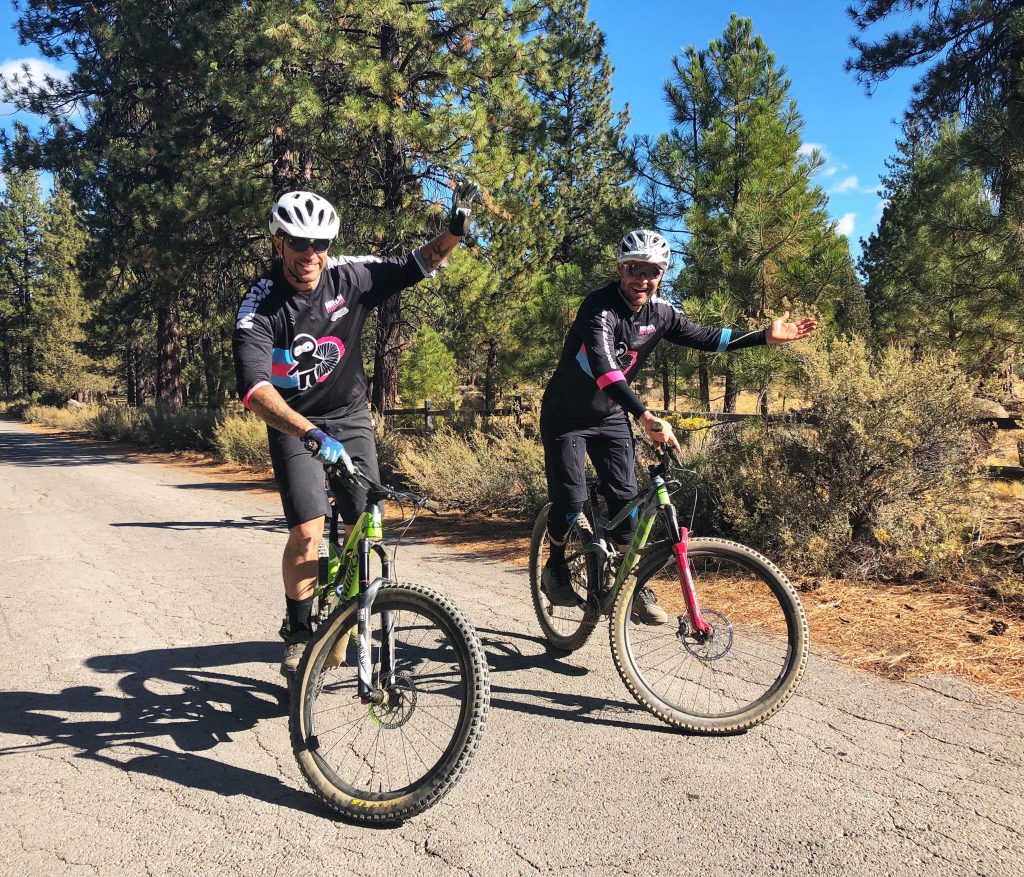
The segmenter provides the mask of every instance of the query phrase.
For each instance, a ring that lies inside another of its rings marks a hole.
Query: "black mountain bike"
[[[486,659],[475,629],[449,599],[421,585],[393,580],[393,559],[383,543],[381,502],[389,499],[413,508],[408,524],[429,504],[424,497],[380,484],[356,468],[349,472],[337,466],[327,467],[329,479],[356,478],[369,486],[366,509],[343,545],[339,542],[337,509],[332,512],[314,603],[315,632],[297,669],[291,692],[290,727],[292,747],[300,768],[315,793],[331,807],[359,822],[394,822],[419,814],[445,795],[466,769],[481,740],[489,705],[489,685]]]
[[[650,466],[651,487],[610,521],[599,515],[597,479],[588,480],[589,499],[570,531],[566,554],[577,605],[569,608],[551,604],[540,582],[547,555],[547,506],[540,512],[533,529],[530,553],[530,580],[534,608],[543,633],[554,649],[567,653],[583,646],[602,616],[610,616],[610,646],[616,668],[633,697],[659,719],[679,729],[716,734],[739,732],[766,720],[794,694],[804,669],[808,651],[807,619],[797,593],[779,568],[754,550],[733,541],[715,538],[690,538],[686,527],[681,528],[669,494],[681,485],[669,475],[672,454],[658,450],[658,464]],[[671,617],[668,623],[654,626],[642,623],[633,603],[641,589],[648,588]],[[620,555],[608,533],[638,509],[638,525],[631,545]],[[657,516],[663,519],[667,536],[647,544]]]

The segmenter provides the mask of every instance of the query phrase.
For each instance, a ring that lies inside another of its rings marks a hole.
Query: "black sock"
[[[302,600],[296,600],[286,597],[286,608],[288,632],[293,633],[302,630],[311,631],[311,616],[313,597]]]

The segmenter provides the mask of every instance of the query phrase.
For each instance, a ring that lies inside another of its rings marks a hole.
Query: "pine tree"
[[[30,395],[38,389],[35,382],[38,318],[38,304],[36,300],[41,274],[41,248],[43,209],[38,178],[34,172],[10,167],[5,172],[5,190],[0,200],[0,379],[7,395]]]
[[[961,117],[970,135],[966,140],[972,162],[986,177],[998,197],[999,210],[1024,228],[1024,8],[1018,0],[858,0],[848,11],[860,34],[850,41],[858,54],[845,63],[871,93],[899,68],[925,67],[914,89],[908,112],[909,121],[933,127],[955,115]],[[874,43],[862,34],[894,14],[925,13],[902,31],[892,32]]]
[[[676,75],[666,88],[675,127],[650,146],[649,172],[656,185],[655,205],[670,222],[685,222],[684,267],[674,287],[680,299],[714,300],[722,320],[750,319],[762,326],[767,317],[795,305],[814,307],[831,317],[840,302],[853,298],[856,285],[846,241],[836,233],[826,211],[827,197],[810,179],[821,166],[820,155],[800,156],[802,120],[788,92],[790,83],[762,39],[754,34],[751,20],[733,15],[722,37],[703,51],[690,46],[675,62]],[[740,387],[737,378],[738,357],[725,360],[726,410],[732,410]],[[785,354],[772,350],[780,368]]]

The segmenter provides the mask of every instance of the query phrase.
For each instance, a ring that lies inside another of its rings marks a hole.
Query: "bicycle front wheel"
[[[688,558],[701,612],[714,631],[707,639],[697,635],[689,622],[678,579],[676,558],[668,546],[648,557],[617,595],[610,628],[611,650],[620,676],[639,703],[665,722],[683,730],[724,735],[745,730],[761,722],[778,710],[795,692],[806,663],[808,648],[808,623],[798,595],[783,573],[762,555],[738,543],[716,538],[697,538],[689,541]],[[648,588],[670,616],[667,624],[643,625],[634,605],[640,588]]]
[[[448,599],[420,585],[388,582],[381,586],[370,610],[373,683],[385,695],[381,704],[362,704],[357,690],[357,599],[346,602],[322,626],[308,646],[296,674],[291,701],[290,726],[292,746],[300,768],[316,795],[348,818],[361,822],[398,822],[428,809],[449,791],[467,767],[481,740],[489,704],[489,686],[486,660],[475,630]],[[393,651],[394,660],[389,668],[386,655]],[[381,649],[389,639],[392,650]]]
[[[532,600],[538,622],[547,641],[557,650],[568,653],[579,649],[592,634],[599,616],[599,610],[588,597],[597,589],[590,586],[592,581],[596,586],[599,570],[593,554],[582,554],[570,562],[570,581],[581,602],[581,606],[571,607],[557,606],[551,603],[541,586],[543,569],[548,559],[548,547],[547,526],[550,503],[540,511],[535,523],[531,539],[529,569]],[[585,517],[581,516],[570,532],[566,546],[566,557],[582,551],[581,528],[591,529]]]

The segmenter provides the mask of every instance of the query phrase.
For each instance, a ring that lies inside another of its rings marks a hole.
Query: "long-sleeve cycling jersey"
[[[632,415],[642,414],[647,408],[629,386],[660,339],[702,351],[725,352],[766,343],[764,330],[703,327],[687,319],[667,301],[654,296],[637,312],[633,312],[621,298],[617,280],[585,297],[569,331],[557,366],[545,390],[543,406],[563,423],[594,424],[624,409]]]
[[[246,408],[252,392],[262,385],[273,385],[292,409],[308,417],[337,418],[366,407],[368,382],[362,362],[361,335],[368,311],[399,291],[430,275],[416,251],[406,258],[384,259],[370,256],[329,258],[316,288],[309,295],[295,291],[286,281],[278,261],[269,275],[257,281],[243,297],[236,318],[233,346],[238,392]]]

